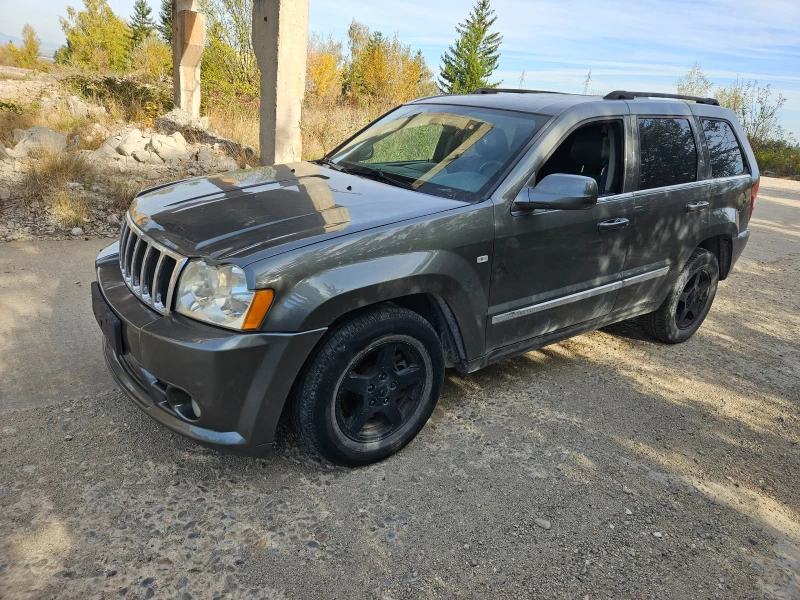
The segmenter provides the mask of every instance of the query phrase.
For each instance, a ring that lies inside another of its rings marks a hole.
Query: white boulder
[[[13,156],[17,158],[23,158],[28,156],[33,153],[45,151],[54,153],[66,150],[67,140],[65,135],[55,132],[45,127],[35,126],[25,130],[15,129],[13,133],[17,143],[13,150]]]
[[[168,136],[160,134],[154,134],[145,149],[155,153],[164,161],[181,158],[185,155],[187,151],[185,139],[178,131]]]
[[[117,152],[123,156],[132,156],[135,151],[140,150],[145,150],[149,139],[143,137],[141,131],[138,129],[133,129],[122,136],[122,137],[117,146]]]

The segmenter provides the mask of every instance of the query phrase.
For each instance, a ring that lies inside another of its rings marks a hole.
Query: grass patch
[[[120,212],[126,211],[137,194],[141,192],[146,187],[144,184],[124,179],[116,178],[109,181],[108,191],[108,195],[111,201],[111,205],[115,211]]]
[[[23,109],[15,107],[15,110],[6,110],[0,111],[0,142],[6,147],[13,148],[16,143],[13,136],[14,129],[27,129],[39,123],[38,111],[30,109]]]
[[[76,190],[67,190],[59,190],[51,200],[51,207],[56,223],[61,226],[67,228],[79,227],[84,225],[84,218],[88,214],[89,204],[88,200]]]
[[[22,196],[27,203],[40,201],[49,202],[68,189],[68,184],[75,182],[80,183],[86,186],[90,185],[96,180],[96,173],[94,167],[84,155],[76,152],[65,152],[51,153],[45,152],[40,155],[39,163],[34,163],[24,177],[22,185]]]
[[[395,107],[393,103],[381,102],[376,102],[359,105],[345,102],[329,103],[309,101],[304,104],[301,127],[303,148],[303,159],[308,160],[320,158],[372,121]]]

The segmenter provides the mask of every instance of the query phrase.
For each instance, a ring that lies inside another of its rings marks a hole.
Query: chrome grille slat
[[[124,276],[126,283],[130,280],[130,254],[132,250],[132,244],[134,243],[134,239],[137,239],[130,228],[129,231],[123,255],[122,254],[123,262],[123,269]]]
[[[120,233],[120,269],[126,285],[142,302],[161,314],[166,314],[170,312],[175,287],[182,269],[187,259],[176,252],[153,240],[139,229],[126,214]]]
[[[137,258],[142,241],[142,238],[138,238],[134,246],[130,262],[131,286],[133,292],[139,297],[139,282],[138,277],[139,271],[137,268]]]
[[[163,312],[164,306],[161,301],[160,294],[157,283],[159,282],[162,268],[163,267],[165,255],[162,253],[158,257],[152,281],[150,285],[149,298],[155,308],[161,312]]]
[[[149,288],[147,280],[147,268],[152,255],[156,251],[152,246],[148,245],[144,252],[139,278],[140,296],[145,302],[149,304]]]

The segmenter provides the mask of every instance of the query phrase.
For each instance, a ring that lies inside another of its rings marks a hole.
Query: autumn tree
[[[399,104],[420,96],[431,95],[436,91],[433,76],[420,51],[413,52],[410,46],[402,43],[396,35],[391,38],[386,37],[380,32],[372,32],[363,24],[353,21],[349,29],[348,42],[350,53],[346,63],[344,78],[344,91],[349,98],[357,103],[367,103],[377,100],[395,104]]]
[[[3,54],[8,58],[5,60],[13,66],[24,68],[33,68],[37,66],[41,43],[40,39],[31,25],[27,24],[22,28],[22,39],[23,43],[21,47],[16,46],[10,42],[3,48]]]
[[[98,71],[114,70],[121,71],[127,68],[129,47],[128,42],[130,34],[128,25],[113,13],[106,0],[83,0],[84,10],[77,10],[71,6],[67,7],[67,18],[59,18],[67,42],[56,54],[57,62],[70,63]]]
[[[470,93],[479,87],[496,87],[500,83],[490,83],[489,79],[498,66],[500,54],[499,48],[503,38],[498,32],[489,32],[497,19],[489,0],[477,0],[470,14],[465,21],[455,26],[458,36],[455,45],[451,45],[446,53],[442,57],[442,63],[437,85],[442,92],[455,94]]]
[[[344,82],[345,62],[342,43],[335,40],[330,36],[324,37],[317,34],[312,34],[309,39],[307,58],[306,96],[309,101],[320,101],[325,104],[332,105],[340,98]]]

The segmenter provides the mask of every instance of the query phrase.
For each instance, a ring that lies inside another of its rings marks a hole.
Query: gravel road
[[[284,426],[277,450],[265,459],[236,458],[195,446],[154,423],[112,387],[93,383],[82,396],[63,388],[81,377],[58,378],[59,369],[46,369],[48,346],[64,365],[85,365],[87,381],[107,381],[97,340],[86,345],[74,314],[34,306],[35,300],[10,293],[17,257],[45,251],[39,242],[0,244],[0,304],[15,311],[15,320],[0,321],[0,386],[7,388],[0,409],[0,599],[177,598],[359,599],[444,598],[664,598],[800,598],[800,183],[763,178],[750,244],[732,276],[722,283],[709,318],[694,339],[678,347],[653,343],[634,324],[620,324],[511,359],[464,378],[450,374],[435,414],[417,439],[398,455],[378,465],[350,470],[319,463]],[[42,283],[57,308],[60,297],[44,285],[49,266],[29,260],[33,295]],[[39,315],[69,334],[44,336],[18,322]],[[73,285],[81,277],[69,272],[61,283]],[[64,361],[62,344],[72,348],[73,361]]]

